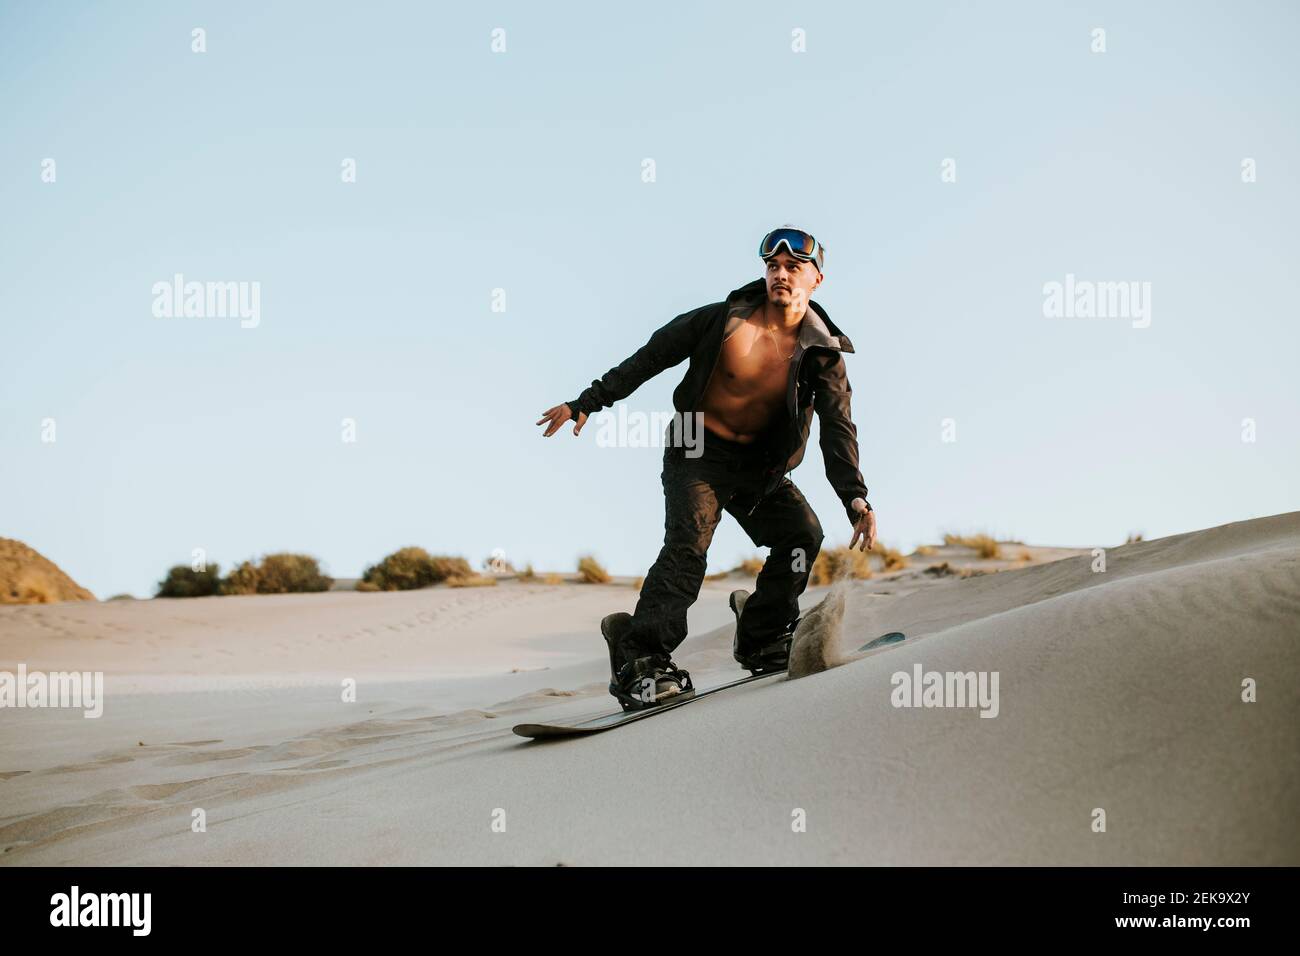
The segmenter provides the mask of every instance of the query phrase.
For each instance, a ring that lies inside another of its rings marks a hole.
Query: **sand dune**
[[[70,601],[94,601],[94,595],[80,586],[56,565],[31,548],[17,540],[0,537],[0,604],[39,604]]]
[[[1089,554],[966,580],[908,575],[843,584],[806,594],[802,677],[763,680],[604,735],[552,743],[527,743],[509,733],[512,723],[586,716],[610,710],[603,653],[592,622],[631,603],[624,588],[521,586],[379,595],[331,594],[0,608],[0,669],[104,669],[109,695],[98,721],[67,710],[0,711],[0,863],[9,864],[596,864],[764,863],[977,864],[1300,864],[1300,512],[1110,549],[1098,574]],[[726,595],[737,582],[709,582],[678,659],[704,687],[736,676]],[[896,708],[894,674],[920,672],[998,672],[998,716],[984,719],[973,707]],[[861,654],[855,649],[885,631],[905,631],[907,641]],[[358,679],[358,703],[340,702],[339,680]],[[190,832],[195,807],[207,812],[207,833]],[[1257,702],[1241,700],[1246,679],[1257,682]],[[1106,832],[1092,830],[1097,809],[1105,811]]]

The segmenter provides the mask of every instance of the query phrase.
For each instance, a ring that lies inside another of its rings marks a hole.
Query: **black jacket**
[[[842,354],[855,352],[852,345],[819,304],[812,300],[801,324],[795,354],[790,363],[785,417],[774,430],[763,494],[770,493],[803,459],[814,409],[821,421],[820,438],[827,478],[843,503],[850,523],[858,519],[850,504],[856,497],[866,498],[867,492],[860,470],[856,428],[851,419],[851,391]],[[722,343],[766,297],[766,281],[762,277],[732,291],[723,302],[711,303],[679,315],[658,330],[633,355],[595,381],[574,400],[567,403],[575,419],[580,413],[592,414],[629,396],[645,381],[690,357],[688,371],[673,393],[674,410],[685,413],[697,411],[721,351]]]

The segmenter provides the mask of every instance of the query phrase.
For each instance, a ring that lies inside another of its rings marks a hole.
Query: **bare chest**
[[[796,333],[775,334],[746,324],[724,341],[714,377],[728,392],[753,398],[778,400],[784,396],[787,385],[790,366],[797,344]]]

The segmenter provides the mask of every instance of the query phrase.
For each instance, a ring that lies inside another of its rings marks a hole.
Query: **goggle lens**
[[[816,248],[816,240],[810,235],[799,230],[789,229],[778,229],[768,234],[762,243],[760,249],[760,257],[767,258],[774,254],[782,242],[786,243],[792,255],[802,258],[812,258]]]

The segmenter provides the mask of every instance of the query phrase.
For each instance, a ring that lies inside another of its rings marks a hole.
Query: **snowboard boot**
[[[611,671],[609,691],[626,711],[640,710],[693,696],[695,689],[688,672],[676,666],[669,657],[661,653],[646,655],[627,638],[632,618],[624,611],[605,616],[601,623],[601,630],[609,648]]]
[[[741,648],[739,641],[739,624],[744,605],[749,596],[749,592],[742,590],[734,590],[729,597],[729,604],[736,617],[737,628],[733,641],[733,658],[755,676],[787,670],[794,631],[801,618],[797,618],[788,625],[784,633],[775,640],[759,648]]]

